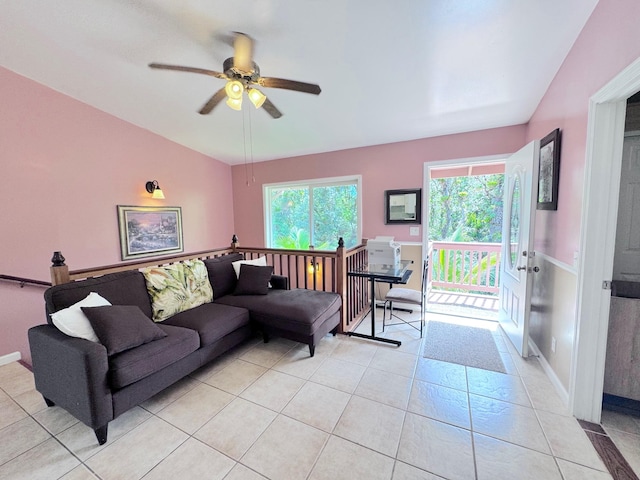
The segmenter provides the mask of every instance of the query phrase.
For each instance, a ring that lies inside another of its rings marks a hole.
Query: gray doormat
[[[507,373],[491,332],[486,329],[435,321],[427,321],[425,334],[424,357],[503,373]]]

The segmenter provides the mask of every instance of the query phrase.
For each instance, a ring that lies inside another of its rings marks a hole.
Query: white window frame
[[[263,184],[264,230],[264,245],[268,248],[272,248],[270,244],[271,234],[271,207],[269,195],[270,188],[291,188],[298,187],[303,188],[346,185],[355,183],[357,187],[357,238],[362,239],[362,175],[348,176],[332,177],[294,181]],[[313,210],[311,209],[310,216],[311,228],[313,228]],[[312,230],[310,233],[310,242],[313,238]],[[312,195],[310,198],[310,205],[313,205],[312,200]],[[336,237],[336,249],[339,241]]]

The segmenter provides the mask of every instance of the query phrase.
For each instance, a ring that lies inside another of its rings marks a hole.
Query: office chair
[[[422,275],[421,291],[399,287],[390,289],[385,296],[383,316],[383,332],[385,326],[402,325],[406,324],[420,331],[420,336],[422,339],[424,321],[425,317],[428,273],[428,260],[424,260],[423,264]],[[393,313],[393,302],[399,302],[403,304],[419,306],[421,311],[420,320],[413,320],[407,321]],[[386,323],[386,317],[387,305],[388,303],[390,312],[389,321],[393,317],[401,321],[394,323]],[[419,328],[415,325],[418,321],[420,325]]]

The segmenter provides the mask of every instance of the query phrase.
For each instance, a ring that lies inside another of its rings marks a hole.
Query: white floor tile
[[[467,385],[466,368],[462,365],[425,358],[419,357],[417,364],[415,378],[423,381],[440,385],[464,391],[467,392]]]
[[[175,478],[190,479],[222,480],[225,476],[234,466],[235,462],[229,458],[195,439],[190,438],[171,453],[148,473],[144,476],[144,480],[165,480]]]
[[[334,430],[334,434],[341,437],[389,456],[395,457],[406,411],[354,395],[350,400],[339,422]]]
[[[50,438],[50,434],[46,430],[30,417],[28,417],[11,424],[0,430],[0,465],[1,465],[26,452],[32,448],[44,442]]]
[[[207,378],[204,382],[210,385],[234,395],[238,395],[248,387],[267,371],[267,368],[242,360],[237,359],[227,364],[225,368]]]
[[[201,384],[192,390],[160,411],[157,415],[171,424],[190,434],[192,434],[208,421],[223,408],[234,399],[234,396],[221,390],[205,384]]]
[[[537,411],[538,417],[552,450],[554,456],[595,469],[603,471],[608,471],[592,444],[575,418],[551,413],[543,411]]]
[[[553,457],[530,449],[478,434],[474,434],[474,445],[476,458],[477,480],[510,480],[514,479],[523,480],[562,480],[561,474]]]
[[[531,403],[525,388],[520,377],[487,370],[483,370],[475,368],[467,367],[467,376],[469,392],[487,397],[531,407]]]
[[[80,462],[74,457],[61,445],[54,438],[50,438],[6,463],[0,466],[0,479],[13,480],[47,480],[56,479],[66,474],[78,466]]]
[[[437,420],[467,429],[470,429],[470,417],[468,397],[467,391],[465,392],[435,384],[424,382],[419,380],[415,380],[413,386],[408,406],[408,411]]]
[[[349,393],[353,393],[357,387],[367,367],[336,359],[329,356],[309,379],[313,382],[318,383]]]
[[[406,409],[413,381],[412,378],[372,368],[368,368],[365,372],[359,384],[354,393],[360,396],[383,403],[390,406],[402,409]]]
[[[312,471],[309,480],[351,480],[356,479],[379,480],[390,480],[394,464],[394,459],[332,435]]]
[[[604,472],[596,470],[561,459],[556,459],[558,465],[565,480],[612,480],[612,476],[608,472]]]
[[[152,417],[119,439],[108,443],[106,447],[86,461],[86,465],[103,480],[118,480],[122,479],[137,480],[141,478],[157,465],[179,446],[187,440],[188,435],[164,421],[156,417]]]
[[[274,411],[240,398],[236,398],[198,431],[194,435],[194,437],[234,459],[239,460],[273,421],[277,415]]]
[[[99,445],[93,429],[80,422],[77,423],[68,429],[57,435],[58,440],[75,455],[83,461],[94,455],[106,447],[150,418],[151,414],[141,407],[134,407],[108,424],[108,442],[102,445]]]
[[[307,478],[328,438],[328,434],[280,414],[242,458],[241,463],[272,480],[302,480]]]
[[[396,461],[392,478],[392,480],[441,480],[443,477],[436,476],[430,473],[413,466],[407,464],[399,461]]]
[[[305,382],[303,379],[272,370],[269,370],[249,387],[240,394],[240,397],[258,404],[275,411],[280,412],[295,395]]]
[[[549,446],[534,410],[531,408],[486,397],[470,394],[471,419],[474,431],[547,454],[552,454]]]
[[[307,382],[300,390],[284,409],[282,413],[297,420],[324,431],[331,433],[335,427],[352,395],[347,394],[347,393],[318,384]]]
[[[470,431],[411,413],[407,413],[397,454],[397,459],[421,469],[452,480],[465,480],[475,478],[473,451]]]

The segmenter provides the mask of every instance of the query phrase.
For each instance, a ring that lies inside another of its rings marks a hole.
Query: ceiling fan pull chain
[[[250,187],[250,183],[248,178],[247,155],[246,142],[246,138],[245,119],[246,113],[245,113],[247,109],[243,109],[242,114],[242,120],[243,126],[242,130],[243,134],[243,141],[244,159],[245,173],[245,177],[246,185]]]
[[[250,152],[251,170],[252,182],[255,183],[254,167],[253,154],[253,147],[252,130],[252,126],[251,109],[247,107],[249,118],[249,134],[250,148]]]

